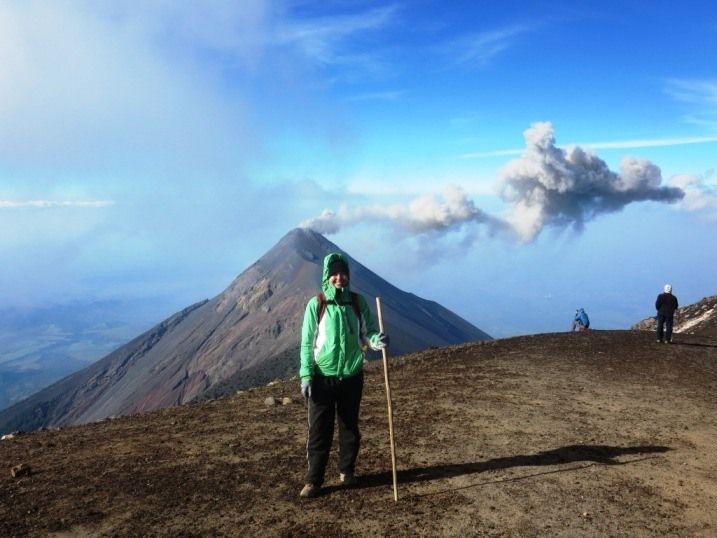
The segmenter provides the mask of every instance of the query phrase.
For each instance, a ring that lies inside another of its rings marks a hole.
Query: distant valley
[[[83,302],[36,308],[0,308],[0,409],[7,407],[60,379],[81,369],[109,353],[167,315],[150,300],[122,301],[115,300]]]

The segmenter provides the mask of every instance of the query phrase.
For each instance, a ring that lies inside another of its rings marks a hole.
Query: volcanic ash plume
[[[490,234],[508,231],[526,243],[533,241],[547,225],[561,228],[572,227],[579,231],[592,219],[602,214],[619,211],[631,202],[652,201],[672,203],[682,200],[687,192],[692,194],[685,199],[693,207],[712,203],[700,183],[677,182],[672,186],[663,186],[660,168],[649,161],[632,157],[623,157],[619,172],[612,172],[606,163],[590,151],[576,146],[569,146],[565,149],[556,147],[552,123],[535,123],[524,132],[526,147],[520,158],[510,162],[501,170],[498,185],[498,192],[507,205],[505,219],[492,216],[479,209],[459,187],[451,186],[446,189],[442,201],[431,195],[422,196],[405,205],[376,205],[353,207],[343,206],[336,212],[327,209],[318,217],[304,222],[300,225],[325,234],[335,233],[345,226],[362,222],[390,222],[399,225],[407,233],[441,232],[455,230],[469,223],[477,223],[485,227]]]
[[[300,226],[312,229],[320,233],[328,234],[337,233],[341,227],[361,222],[388,222],[396,224],[410,233],[420,233],[432,231],[444,231],[454,229],[467,222],[479,222],[494,227],[500,227],[501,223],[478,208],[458,186],[448,186],[443,195],[443,201],[432,195],[420,196],[407,204],[381,205],[372,205],[355,207],[341,206],[337,212],[326,209],[317,217],[303,222]]]
[[[521,157],[508,163],[501,171],[499,187],[502,198],[509,204],[507,219],[525,243],[532,241],[546,225],[565,226],[571,225],[580,230],[586,222],[601,214],[618,211],[631,202],[646,201],[676,202],[683,198],[685,193],[681,188],[662,186],[661,170],[649,161],[626,156],[621,161],[619,173],[611,172],[606,163],[589,151],[573,146],[563,149],[556,147],[552,123],[536,123],[524,132],[526,148]]]

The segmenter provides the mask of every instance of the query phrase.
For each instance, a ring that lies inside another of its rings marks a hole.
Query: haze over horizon
[[[444,305],[494,337],[567,329],[576,307],[586,308],[595,328],[625,328],[653,313],[654,298],[668,281],[683,305],[716,293],[717,153],[717,28],[713,3],[695,2],[683,7],[631,1],[539,4],[520,0],[481,6],[469,2],[275,1],[146,2],[18,1],[0,3],[0,281],[4,309],[34,310],[71,304],[123,304],[144,323],[162,318],[196,301],[216,295],[292,228],[303,224],[319,231],[395,286]]]

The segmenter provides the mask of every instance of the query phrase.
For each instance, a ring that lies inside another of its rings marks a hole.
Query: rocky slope
[[[188,307],[89,367],[66,378],[0,413],[0,433],[16,430],[30,430],[47,426],[85,423],[104,418],[147,411],[229,393],[294,373],[298,366],[298,341],[305,304],[319,290],[322,260],[326,253],[341,249],[316,232],[296,228],[245,271],[219,296]],[[387,331],[391,337],[391,353],[397,355],[431,347],[491,338],[478,328],[436,303],[398,289],[349,256],[352,269],[351,288],[367,296],[370,307],[375,308],[373,297],[381,295]]]
[[[220,400],[198,403],[81,426],[33,433],[0,442],[0,536],[146,536],[165,537],[244,536],[310,537],[389,536],[559,536],[717,536],[717,424],[713,418],[717,399],[717,340],[686,334],[673,346],[656,345],[651,335],[635,331],[592,331],[584,333],[545,334],[435,349],[390,361],[398,471],[398,503],[394,502],[383,377],[380,362],[368,365],[361,417],[363,439],[357,470],[361,482],[353,489],[339,487],[334,446],[323,495],[310,501],[298,498],[305,470],[306,409],[298,397],[296,380],[283,381]],[[23,463],[31,467],[31,475],[12,479],[10,467]],[[269,397],[295,399],[285,405],[265,405]]]
[[[675,313],[673,332],[677,334],[682,334],[699,335],[713,337],[717,337],[717,295],[704,298],[698,302],[678,309]],[[656,319],[652,317],[639,322],[631,328],[634,330],[656,331]]]

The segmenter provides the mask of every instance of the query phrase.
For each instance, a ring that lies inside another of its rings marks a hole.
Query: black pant
[[[664,326],[664,341],[670,342],[672,338],[673,322],[673,315],[657,314],[657,338],[659,341],[663,341],[663,324]]]
[[[353,475],[360,444],[360,434],[358,424],[363,385],[363,372],[351,377],[340,380],[336,377],[313,376],[308,414],[309,426],[307,448],[308,470],[305,483],[319,486],[323,484],[325,471],[333,438],[335,415],[338,415],[339,435],[339,472]]]

